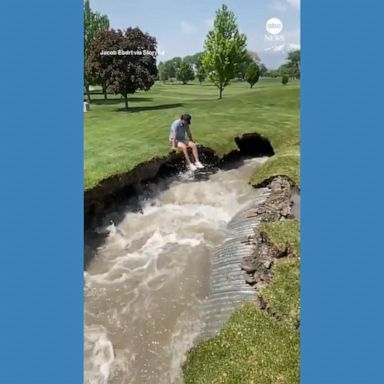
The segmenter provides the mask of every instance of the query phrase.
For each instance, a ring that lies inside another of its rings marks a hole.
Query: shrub
[[[182,62],[180,66],[177,70],[176,72],[176,76],[177,80],[182,82],[183,84],[187,84],[188,82],[189,81],[194,80],[195,76],[191,65],[187,63],[183,62]]]
[[[255,62],[252,62],[248,67],[246,71],[245,76],[246,81],[250,84],[251,88],[253,87],[255,83],[259,80],[260,74],[260,70],[258,66]]]

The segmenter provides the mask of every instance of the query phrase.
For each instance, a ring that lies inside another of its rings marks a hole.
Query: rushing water
[[[86,384],[159,384],[182,383],[181,366],[185,359],[185,354],[203,327],[201,305],[208,294],[211,269],[210,261],[216,247],[222,243],[226,236],[226,225],[235,214],[254,197],[255,191],[248,183],[251,173],[264,159],[245,160],[239,168],[224,171],[220,170],[205,180],[192,180],[184,174],[152,187],[156,191],[151,197],[141,201],[141,213],[133,212],[129,207],[122,207],[123,213],[122,220],[96,229],[106,237],[102,243],[89,240],[92,236],[86,236],[87,251],[94,254],[84,274],[85,286],[85,356],[84,371]]]

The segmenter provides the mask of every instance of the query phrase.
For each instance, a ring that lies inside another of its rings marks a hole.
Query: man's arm
[[[171,130],[171,138],[172,150],[176,150],[177,149],[176,134],[176,127],[172,127]]]
[[[177,148],[176,137],[176,128],[173,124],[171,127],[170,134],[170,138],[172,149],[173,150],[175,150]]]
[[[171,138],[172,148],[172,150],[176,150],[177,149],[177,145],[175,136],[174,134]]]
[[[187,135],[190,141],[193,141],[192,135],[189,126],[187,129]]]

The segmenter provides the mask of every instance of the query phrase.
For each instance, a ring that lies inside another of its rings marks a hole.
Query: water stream
[[[215,251],[228,237],[227,225],[233,216],[253,200],[258,192],[248,184],[249,176],[266,158],[245,160],[240,167],[228,170],[220,170],[204,180],[197,180],[185,174],[181,174],[158,184],[147,186],[153,193],[140,200],[141,212],[133,211],[129,205],[122,207],[119,213],[121,220],[117,223],[109,223],[96,229],[104,241],[94,241],[94,236],[86,236],[86,247],[93,255],[84,274],[85,320],[85,335],[84,373],[86,384],[159,384],[182,383],[181,367],[186,353],[205,326],[202,311],[210,289],[211,263]]]

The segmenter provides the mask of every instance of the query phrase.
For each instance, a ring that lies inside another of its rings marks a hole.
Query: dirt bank
[[[262,227],[255,229],[255,234],[252,240],[253,250],[251,255],[244,257],[241,264],[241,268],[244,272],[244,277],[247,283],[255,287],[258,298],[258,303],[261,309],[268,309],[267,305],[260,293],[261,289],[267,285],[271,280],[272,275],[271,271],[272,267],[276,260],[280,258],[295,257],[295,250],[288,244],[278,247],[271,241],[268,235]],[[273,223],[282,222],[291,219],[299,219],[300,207],[300,191],[287,177],[279,176],[272,179],[268,186],[271,190],[271,195],[267,198],[266,202],[262,204],[249,215],[261,217],[261,222],[268,223]]]
[[[183,155],[180,153],[170,152],[168,155],[154,158],[146,162],[141,163],[131,170],[125,173],[113,176],[101,181],[97,186],[84,192],[84,212],[85,228],[89,227],[97,218],[102,216],[107,211],[134,194],[137,185],[142,182],[152,181],[159,177],[170,175],[185,169],[185,163]],[[270,140],[256,133],[250,133],[234,138],[239,149],[220,157],[211,149],[203,146],[199,146],[199,153],[202,161],[210,167],[219,167],[230,161],[238,159],[242,156],[273,156],[274,152]]]

